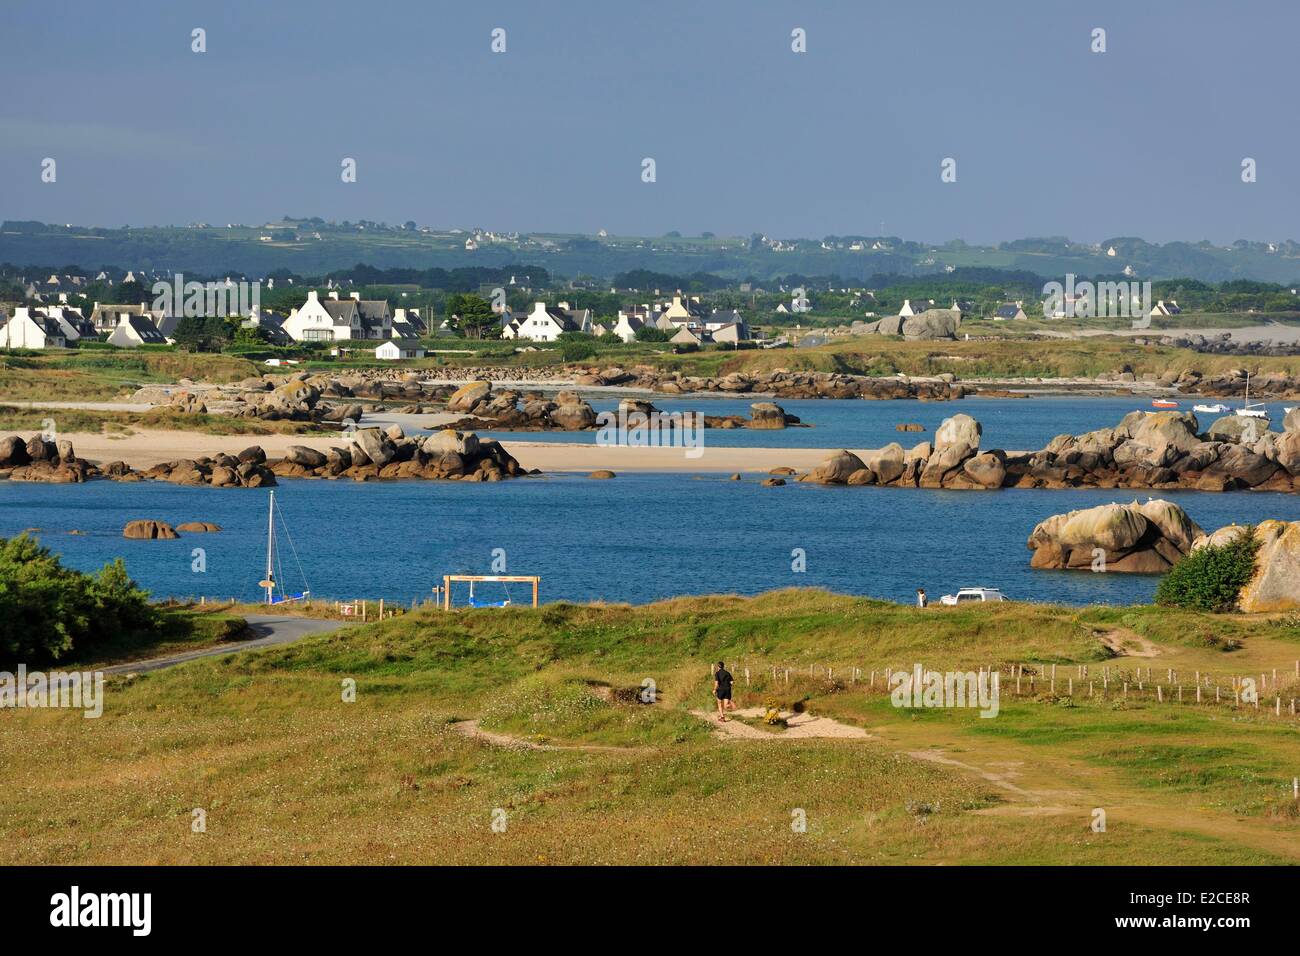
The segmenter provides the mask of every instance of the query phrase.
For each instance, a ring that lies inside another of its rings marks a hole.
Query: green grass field
[[[448,612],[427,608],[272,650],[212,658],[153,674],[110,679],[102,719],[64,711],[0,710],[0,861],[7,863],[889,863],[1214,864],[1300,862],[1300,823],[1289,785],[1299,770],[1300,721],[1274,714],[1271,688],[1260,708],[1232,706],[1231,677],[1280,673],[1279,695],[1300,695],[1292,670],[1300,653],[1300,625],[1294,619],[1204,615],[1147,607],[1082,609],[1016,604],[924,610],[800,589],[747,598],[721,596],[680,599],[642,607],[562,605]],[[710,707],[710,661],[720,658],[736,673],[741,707],[773,702],[867,730],[865,739],[796,739],[786,730],[753,741],[716,735],[717,725],[690,712]],[[933,669],[996,667],[1003,670],[1001,712],[988,720],[967,709],[895,708],[883,687],[884,670],[918,663]],[[1196,673],[1230,692],[1220,704],[1192,702]],[[1038,675],[1017,694],[1007,675],[1013,664]],[[1088,666],[1094,694],[1066,682]],[[1107,644],[1157,656],[1116,658]],[[196,807],[206,813],[206,833],[191,829]],[[1090,828],[1098,807],[1106,812],[1106,832]],[[1174,683],[1184,684],[1184,703],[1170,700]],[[1138,693],[1138,667],[1153,669]],[[1153,683],[1167,686],[1163,702],[1154,700]]]

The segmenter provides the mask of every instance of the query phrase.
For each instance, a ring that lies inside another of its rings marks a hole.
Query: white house
[[[57,321],[66,340],[71,343],[83,338],[96,339],[96,331],[90,320],[86,319],[78,308],[63,306],[49,306],[44,310],[48,317]]]
[[[922,314],[930,309],[933,303],[926,300],[918,300],[915,304],[909,299],[905,299],[902,307],[897,314],[904,317]]]
[[[635,312],[630,313],[620,310],[618,314],[617,320],[612,329],[613,333],[625,343],[635,342],[637,332],[647,325],[648,318]]]
[[[514,313],[502,329],[502,338],[550,342],[557,341],[563,332],[584,332],[590,334],[592,327],[590,310],[573,310],[567,308],[567,303],[561,303],[557,306],[548,306],[543,302],[536,302],[531,313]]]
[[[425,353],[418,339],[390,339],[377,347],[374,352],[376,359],[389,360],[416,359],[424,357]]]
[[[1169,316],[1181,314],[1181,309],[1175,300],[1170,300],[1167,304],[1164,300],[1160,300],[1152,308],[1149,314],[1150,317],[1154,317]]]
[[[301,308],[294,310],[281,326],[294,341],[331,341],[349,339],[369,339],[384,340],[393,336],[393,315],[387,300],[361,300],[360,293],[354,292],[347,298],[340,298],[336,290],[331,292],[323,300],[316,290],[309,290],[307,300]]]
[[[1012,303],[1005,303],[996,310],[994,316],[995,320],[1021,320],[1027,318],[1026,314],[1023,310],[1023,302],[1019,301]]]
[[[106,304],[94,302],[90,319],[97,334],[111,333],[120,325],[123,318],[130,315],[141,316],[146,315],[148,311],[146,305]]]
[[[145,344],[154,345],[167,344],[167,340],[159,330],[150,317],[138,315],[124,315],[117,327],[108,337],[108,343],[118,347],[135,348]]]
[[[0,329],[0,347],[7,348],[45,349],[50,348],[65,348],[68,344],[58,320],[46,315],[44,311],[25,307],[17,307],[13,315]]]

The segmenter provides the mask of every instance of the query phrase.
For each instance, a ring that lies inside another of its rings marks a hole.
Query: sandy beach
[[[766,472],[775,467],[790,467],[803,471],[820,463],[838,449],[717,447],[688,450],[678,447],[603,447],[594,444],[505,440],[502,444],[526,469],[539,469],[545,472],[587,472],[605,468],[616,472],[701,473]],[[223,436],[172,430],[137,430],[129,435],[76,432],[60,433],[59,437],[71,441],[78,457],[99,465],[120,459],[135,469],[146,469],[160,462],[225,453],[234,454],[253,445],[261,446],[269,458],[282,458],[290,445],[302,445],[323,451],[347,444],[343,435],[245,435]]]

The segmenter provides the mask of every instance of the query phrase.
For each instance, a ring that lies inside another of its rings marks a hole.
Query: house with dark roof
[[[669,331],[685,326],[695,325],[704,326],[710,313],[701,303],[698,297],[684,297],[679,291],[672,297],[672,301],[663,306],[656,318],[655,324],[662,330]]]
[[[334,341],[348,339],[369,339],[380,340],[392,337],[393,313],[387,300],[362,300],[356,291],[345,298],[340,298],[337,291],[330,291],[325,299],[315,290],[309,290],[307,300],[301,308],[295,310],[284,320],[282,328],[294,341]]]
[[[1013,303],[1005,303],[996,310],[993,317],[998,320],[1018,320],[1027,318],[1020,302]]]
[[[374,351],[375,357],[381,360],[396,360],[422,358],[425,353],[420,341],[416,339],[389,339],[377,347]]]
[[[58,320],[47,316],[43,310],[17,307],[12,315],[0,328],[0,348],[19,348],[36,349],[63,348],[67,347],[67,341]]]
[[[149,316],[128,314],[123,316],[118,326],[109,336],[107,340],[109,344],[125,348],[134,348],[144,345],[167,345],[167,338],[162,334]]]
[[[123,318],[130,315],[143,316],[147,314],[146,305],[104,304],[94,302],[90,320],[98,334],[112,333],[120,324]]]
[[[560,303],[556,306],[549,306],[543,302],[537,302],[530,313],[510,313],[509,320],[503,323],[502,337],[508,339],[524,339],[549,342],[557,341],[560,335],[566,332],[591,332],[592,322],[590,310],[576,310],[568,308],[567,303]]]
[[[95,340],[98,334],[90,320],[84,317],[79,308],[65,306],[47,306],[44,311],[47,315],[59,323],[65,339],[70,343],[85,338]]]

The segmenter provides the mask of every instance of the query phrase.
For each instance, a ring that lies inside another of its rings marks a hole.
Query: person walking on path
[[[726,670],[723,661],[718,661],[715,669],[713,689],[717,703],[720,722],[726,722],[726,711],[734,709],[734,704],[732,700],[732,694],[733,676]]]

